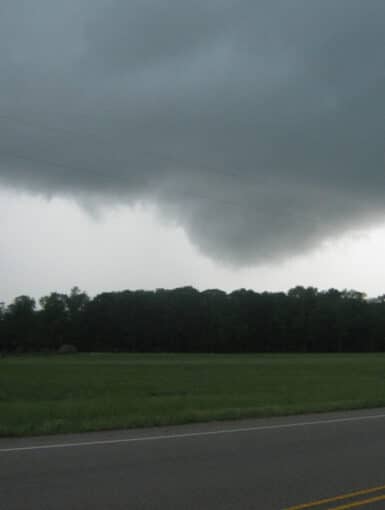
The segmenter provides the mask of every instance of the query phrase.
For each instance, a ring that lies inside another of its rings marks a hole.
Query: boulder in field
[[[74,345],[70,344],[64,344],[60,346],[57,352],[59,353],[57,354],[72,354],[77,353],[77,349]]]

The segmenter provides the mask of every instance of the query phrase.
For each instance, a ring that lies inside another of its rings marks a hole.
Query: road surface
[[[0,439],[0,510],[195,510],[263,510],[286,509],[296,510],[311,508],[315,510],[360,508],[385,509],[385,409],[351,412],[186,426],[23,439]]]

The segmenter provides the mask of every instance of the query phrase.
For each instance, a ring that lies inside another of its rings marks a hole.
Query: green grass
[[[0,360],[0,436],[19,436],[184,423],[191,422],[255,417],[371,407],[385,406],[385,354],[313,355],[186,355],[173,354],[145,355],[115,354],[81,354],[68,356],[9,357]]]

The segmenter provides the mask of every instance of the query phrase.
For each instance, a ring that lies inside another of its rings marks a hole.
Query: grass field
[[[115,354],[80,354],[67,356],[12,357],[0,359],[0,436],[17,436],[184,423],[189,422],[266,416],[381,406],[385,406],[385,354],[313,355],[208,355],[151,354],[145,355]]]

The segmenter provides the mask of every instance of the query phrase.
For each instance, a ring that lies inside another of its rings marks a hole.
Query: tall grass
[[[385,354],[301,355],[254,355],[106,354],[81,354],[66,356],[53,356],[19,357],[0,359],[0,436],[18,436],[185,423],[190,422],[266,416],[370,407],[385,406]]]

